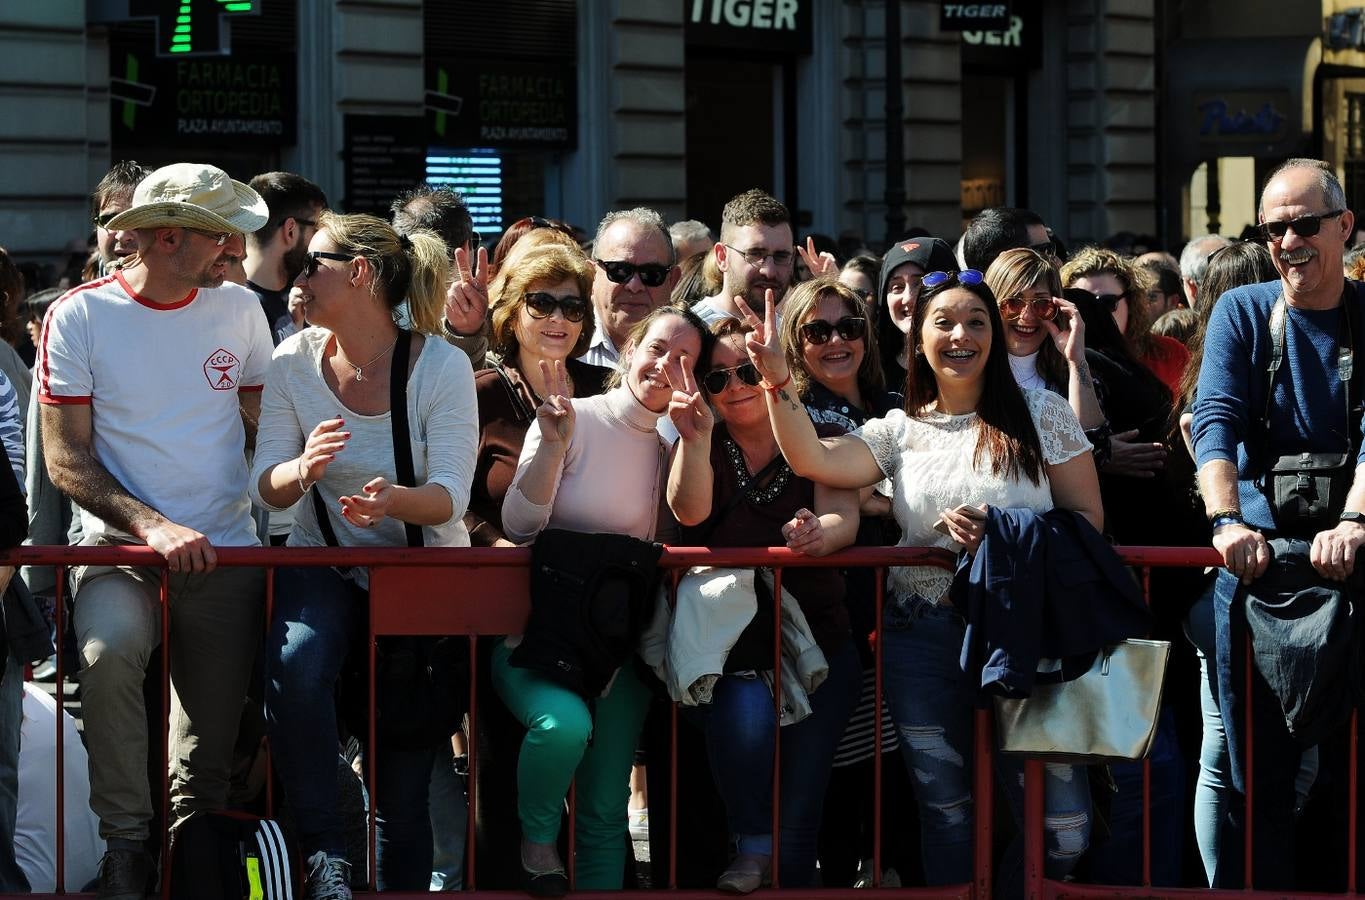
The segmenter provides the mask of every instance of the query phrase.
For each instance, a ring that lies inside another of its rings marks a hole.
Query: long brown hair
[[[971,286],[951,279],[931,288],[925,288],[914,308],[911,333],[907,336],[913,348],[908,367],[905,389],[905,411],[911,418],[926,418],[939,393],[937,378],[923,351],[923,327],[932,301],[945,292],[959,288],[974,295],[984,303],[990,324],[992,337],[983,372],[983,388],[975,411],[979,420],[978,438],[972,464],[979,465],[988,458],[992,473],[1004,477],[1016,477],[1021,473],[1037,486],[1043,473],[1043,459],[1040,440],[1025,398],[1011,371],[1003,336],[1003,323],[995,297],[985,282]]]
[[[1053,297],[1061,296],[1061,280],[1055,265],[1045,257],[1030,248],[1016,248],[1001,253],[991,264],[985,274],[986,282],[996,297],[1014,297],[1042,282]],[[1041,344],[1035,363],[1036,370],[1050,388],[1065,391],[1069,380],[1069,373],[1067,364],[1050,335]]]
[[[779,330],[784,351],[797,395],[805,395],[814,380],[806,366],[801,328],[825,297],[832,295],[838,298],[847,314],[868,320],[864,336],[864,355],[856,375],[860,389],[883,389],[885,382],[877,347],[875,331],[867,305],[856,292],[834,279],[822,276],[802,282],[788,292],[783,302]]]

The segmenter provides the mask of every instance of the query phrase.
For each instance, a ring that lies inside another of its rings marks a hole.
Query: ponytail
[[[341,214],[325,211],[318,216],[319,228],[326,230],[339,247],[368,260],[374,271],[372,287],[392,312],[407,299],[411,329],[424,334],[439,336],[449,269],[446,245],[434,232],[418,230],[401,236],[385,221],[366,214]]]
[[[411,272],[407,294],[409,316],[413,330],[427,335],[438,335],[442,333],[441,325],[449,276],[449,262],[445,243],[432,231],[418,230],[406,235],[410,245],[407,254],[411,262]]]

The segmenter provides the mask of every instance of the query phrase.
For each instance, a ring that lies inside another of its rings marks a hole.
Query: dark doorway
[[[775,184],[775,163],[776,129],[782,100],[779,79],[781,65],[772,63],[738,61],[732,57],[688,55],[686,72],[686,161],[687,217],[703,221],[718,230],[723,204],[741,191],[757,187],[781,197],[785,186]]]

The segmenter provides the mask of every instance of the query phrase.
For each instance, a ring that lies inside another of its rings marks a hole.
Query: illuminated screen
[[[485,235],[501,231],[503,227],[503,173],[501,157],[495,149],[450,150],[433,148],[428,151],[426,162],[426,180],[431,185],[449,187],[463,196],[476,228]]]

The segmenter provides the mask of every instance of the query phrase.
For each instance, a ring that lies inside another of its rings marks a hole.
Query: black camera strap
[[[1355,436],[1358,430],[1353,426],[1352,387],[1354,380],[1354,335],[1356,330],[1352,305],[1357,299],[1349,281],[1344,281],[1340,304],[1340,324],[1337,334],[1337,376],[1342,385],[1345,399],[1347,454],[1359,447]],[[1273,305],[1269,320],[1271,354],[1267,369],[1267,386],[1264,413],[1262,419],[1262,457],[1269,469],[1271,465],[1270,440],[1270,421],[1273,404],[1273,393],[1276,376],[1283,363],[1286,334],[1287,302],[1282,291]]]

